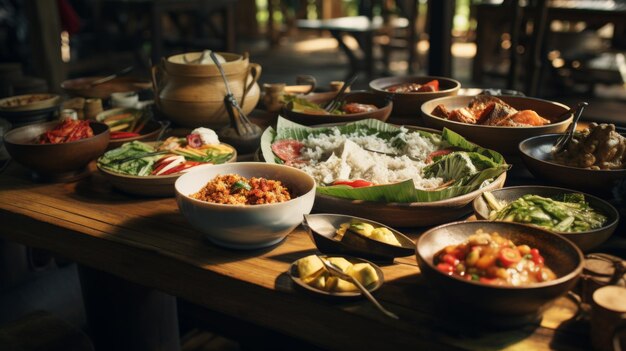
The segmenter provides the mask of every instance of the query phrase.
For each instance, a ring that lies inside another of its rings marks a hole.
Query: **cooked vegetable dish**
[[[89,121],[83,121],[66,119],[51,130],[44,132],[35,142],[39,144],[57,144],[71,142],[91,137],[95,134],[90,126]]]
[[[375,240],[388,244],[398,246],[402,246],[392,231],[385,227],[375,227],[368,223],[356,221],[351,221],[353,222],[344,223],[338,228],[336,232],[336,236],[338,239],[342,239],[346,231],[350,231],[355,233],[369,238]]]
[[[327,270],[319,257],[315,255],[311,255],[301,259],[296,262],[299,278],[308,285],[321,290],[339,292],[345,292],[358,291],[358,289],[353,283],[331,275]],[[375,269],[368,263],[359,263],[353,264],[342,257],[327,257],[326,260],[361,283],[366,288],[378,282],[379,279]]]
[[[283,185],[281,181],[253,177],[249,179],[236,174],[229,174],[225,175],[219,175],[209,182],[198,192],[190,195],[192,198],[213,203],[239,205],[253,205],[277,203],[287,201],[292,198],[289,190]]]
[[[2,103],[1,107],[7,108],[25,106],[33,103],[50,99],[54,96],[52,95],[28,95],[26,96],[18,97],[7,100]]]
[[[570,141],[562,152],[553,155],[555,160],[559,163],[569,166],[597,170],[623,169],[626,165],[626,139],[615,130],[615,125],[611,124],[603,124],[591,123],[588,129],[581,132],[576,132]]]
[[[550,125],[551,121],[538,115],[534,110],[525,110],[519,111],[498,98],[488,95],[479,95],[470,101],[469,106],[450,111],[442,104],[435,107],[431,114],[435,116],[462,123],[492,126],[519,127]]]
[[[386,91],[396,93],[405,93],[428,92],[432,92],[439,91],[439,80],[433,80],[424,84],[412,83],[404,83],[395,85],[385,88]]]
[[[109,126],[111,133],[111,139],[122,139],[136,137],[141,135],[141,130],[143,129],[150,118],[150,114],[144,111],[138,110],[135,112],[124,112],[106,117],[101,121]]]
[[[536,225],[550,230],[562,232],[577,232],[586,231],[602,227],[607,222],[607,217],[590,207],[585,200],[584,195],[579,193],[569,194],[564,194],[557,199],[548,198],[530,194],[525,195],[508,204],[504,205],[500,204],[491,193],[486,192],[483,195],[492,210],[489,216],[490,220],[506,221],[530,224]]]
[[[286,97],[287,102],[292,101],[292,111],[301,113],[325,115],[340,115],[361,113],[374,111],[380,108],[372,104],[350,103],[342,103],[336,108],[329,112],[325,110],[323,106],[317,104],[302,98],[294,97]]]
[[[496,233],[486,233],[479,229],[476,233],[470,236],[467,241],[461,244],[446,247],[435,255],[434,262],[438,270],[446,274],[460,277],[465,279],[488,284],[510,286],[526,286],[556,279],[555,273],[545,265],[544,259],[537,248],[532,248],[527,245],[518,245]]]

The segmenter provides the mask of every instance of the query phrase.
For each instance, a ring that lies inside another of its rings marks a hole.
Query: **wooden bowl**
[[[429,202],[395,203],[388,203],[358,200],[351,200],[317,194],[314,210],[321,213],[336,213],[367,218],[394,227],[419,227],[436,225],[455,220],[472,212],[471,202],[485,191],[492,191],[503,187],[506,177],[506,171],[488,185],[467,194],[444,200]]]
[[[377,94],[392,99],[393,103],[393,114],[396,116],[415,116],[416,118],[420,116],[420,108],[423,103],[430,100],[447,96],[456,96],[461,85],[460,82],[450,78],[431,76],[405,76],[403,77],[389,77],[376,79],[370,82],[369,86],[372,91]],[[440,90],[436,92],[393,93],[385,90],[390,87],[398,84],[413,83],[423,84],[433,80],[438,80],[440,85]]]
[[[491,318],[502,323],[498,316],[515,316],[536,315],[542,307],[574,287],[582,271],[584,259],[582,253],[572,242],[557,234],[532,226],[508,222],[473,221],[469,222],[455,222],[434,228],[421,235],[417,242],[416,257],[421,271],[441,303],[460,309],[474,316],[474,321]],[[545,264],[555,272],[557,279],[523,287],[495,286],[448,275],[436,269],[433,263],[434,256],[446,246],[460,244],[479,229],[488,233],[497,232],[503,237],[511,240],[517,245],[525,244],[537,248],[545,259]]]
[[[183,173],[160,176],[155,176],[151,175],[145,176],[137,176],[118,173],[104,169],[97,165],[97,168],[112,185],[123,192],[134,195],[149,197],[171,197],[175,196],[175,182]],[[222,143],[222,145],[227,145],[232,149],[233,155],[226,163],[236,162],[237,154],[235,148],[227,144]],[[159,142],[148,142],[148,144],[155,146]]]
[[[93,85],[92,87],[91,83],[105,77],[99,76],[95,76],[93,77],[86,77],[68,80],[61,83],[61,88],[65,90],[70,95],[88,98],[95,98],[106,99],[110,97],[112,93],[119,92],[135,92],[151,88],[151,83],[134,77],[119,77],[101,84]]]
[[[5,136],[5,144],[8,152],[16,162],[32,170],[36,179],[55,181],[69,181],[85,175],[85,170],[88,163],[104,153],[109,141],[109,127],[102,123],[91,121],[90,125],[94,133],[93,137],[71,142],[59,144],[35,144],[34,141],[43,133],[57,126],[59,121],[34,124],[11,130]]]
[[[579,232],[565,232],[551,231],[553,232],[562,235],[576,244],[581,250],[586,252],[591,250],[603,243],[612,235],[617,227],[619,219],[619,212],[608,202],[600,198],[588,194],[584,194],[586,200],[592,208],[598,211],[607,217],[607,222],[603,227],[587,231]],[[527,194],[532,194],[544,197],[553,197],[565,194],[577,193],[578,191],[562,188],[542,186],[516,186],[496,190],[492,192],[493,196],[502,203],[509,203]],[[474,211],[478,219],[489,219],[490,208],[483,197],[479,196],[473,202]]]
[[[292,121],[305,125],[316,125],[330,123],[343,123],[352,122],[364,119],[377,119],[384,122],[389,118],[394,104],[384,96],[368,92],[357,91],[345,94],[345,103],[358,103],[375,105],[379,108],[376,111],[351,114],[339,115],[324,115],[296,112],[292,110],[291,104],[286,105],[283,109],[284,116]],[[335,93],[326,93],[322,94],[317,94],[302,96],[302,98],[311,102],[322,105],[334,98]]]
[[[548,134],[529,138],[519,143],[519,149],[524,163],[532,174],[538,178],[547,180],[555,184],[566,186],[573,189],[577,189],[586,190],[595,193],[602,192],[606,192],[626,178],[626,169],[612,170],[593,170],[562,165],[555,162],[552,157],[551,149],[560,134]]]
[[[518,144],[523,140],[533,136],[551,133],[559,133],[565,131],[572,120],[572,116],[558,118],[569,109],[566,105],[555,102],[533,98],[510,96],[497,96],[502,100],[518,110],[534,110],[541,116],[552,121],[552,123],[544,126],[517,127],[495,126],[477,125],[458,122],[435,116],[431,113],[439,104],[443,104],[448,110],[467,107],[473,96],[457,96],[455,97],[448,97],[432,100],[422,105],[421,109],[426,125],[438,129],[448,128],[462,135],[468,139],[484,147],[489,148],[504,154],[517,154]]]
[[[412,240],[400,232],[384,225],[364,218],[332,214],[314,214],[304,216],[303,226],[309,234],[312,240],[320,251],[327,254],[346,254],[361,257],[365,257],[373,259],[384,259],[388,260],[397,257],[409,256],[414,254],[415,244]],[[371,224],[375,227],[385,227],[391,231],[402,246],[392,245],[357,234],[347,230],[341,240],[335,239],[337,229],[344,223],[349,223],[354,220]]]
[[[139,132],[140,135],[135,137],[114,139],[110,139],[107,149],[108,150],[114,149],[119,147],[125,143],[137,140],[142,142],[149,141],[154,141],[166,127],[166,125],[160,122],[150,119]],[[134,108],[116,108],[99,113],[96,117],[97,121],[101,122],[109,116],[127,112],[131,112],[132,113],[142,111]],[[144,113],[148,113],[146,110]]]
[[[336,292],[327,291],[313,287],[307,284],[300,278],[297,267],[297,261],[294,261],[290,266],[288,273],[291,278],[298,286],[306,291],[328,298],[355,298],[363,296],[360,291]],[[318,255],[322,258],[337,257],[343,257],[352,264],[363,263],[369,263],[374,269],[378,277],[378,281],[365,287],[369,292],[373,292],[379,289],[384,284],[384,275],[382,271],[378,266],[371,262],[360,258],[341,255],[342,256],[334,255]]]

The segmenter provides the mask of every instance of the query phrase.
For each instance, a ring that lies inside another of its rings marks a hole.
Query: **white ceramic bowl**
[[[304,214],[309,214],[312,208],[315,197],[315,182],[313,178],[302,171],[288,166],[253,162],[225,164],[193,170],[179,177],[175,184],[177,202],[181,212],[194,228],[202,232],[209,240],[218,245],[236,249],[258,249],[274,245],[281,241],[302,222]],[[279,180],[296,196],[288,201],[280,203],[257,205],[231,205],[210,203],[194,199],[189,196],[202,188],[215,177],[223,174],[238,174],[246,178],[255,177],[263,177],[269,179]]]

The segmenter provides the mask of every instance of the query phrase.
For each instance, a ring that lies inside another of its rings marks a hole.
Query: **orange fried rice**
[[[223,204],[244,205],[270,204],[271,203],[285,202],[291,199],[291,195],[288,189],[282,185],[281,181],[253,177],[249,179],[236,174],[229,174],[225,175],[219,175],[209,182],[199,192],[190,195],[192,198],[213,203]]]

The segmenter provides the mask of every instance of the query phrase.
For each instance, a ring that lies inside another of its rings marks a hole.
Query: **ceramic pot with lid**
[[[174,122],[182,126],[193,128],[201,126],[215,128],[226,126],[229,122],[229,117],[224,104],[224,98],[227,93],[223,80],[215,64],[202,64],[196,63],[202,54],[201,52],[194,52],[171,56],[152,68],[152,76],[155,93],[155,102],[160,111]],[[255,63],[249,63],[248,54],[241,55],[230,53],[218,53],[226,60],[221,64],[227,77],[231,91],[246,114],[250,113],[258,103],[260,96],[260,91],[257,81],[261,73],[261,66]]]

